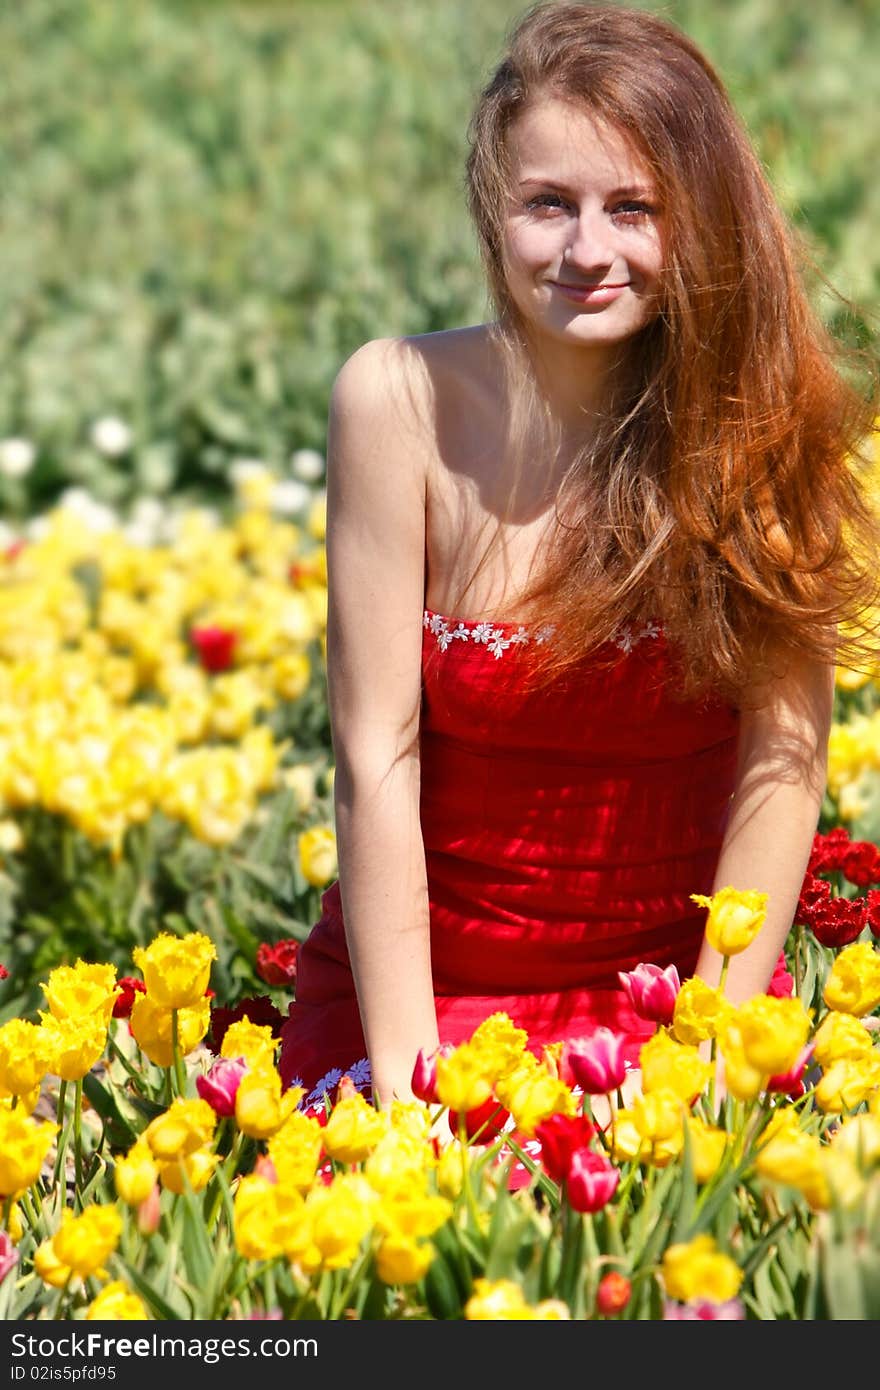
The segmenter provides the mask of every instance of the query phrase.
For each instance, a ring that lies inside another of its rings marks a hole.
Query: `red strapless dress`
[[[426,855],[434,987],[441,1040],[459,1043],[490,1013],[503,1010],[528,1033],[531,1047],[585,1034],[600,1024],[626,1033],[631,1061],[655,1027],[633,1014],[617,976],[643,962],[677,966],[682,979],[694,972],[706,914],[690,900],[690,893],[710,893],[735,780],[738,710],[721,701],[676,702],[663,687],[671,661],[662,631],[652,623],[617,636],[620,658],[609,670],[589,663],[548,694],[525,693],[519,678],[522,644],[552,640],[552,629],[460,621],[426,610],[423,631],[421,749],[421,821]],[[299,950],[295,1001],[283,1029],[280,1066],[285,1085],[297,1080],[320,1091],[344,1069],[365,1077],[364,1044],[345,940],[339,885],[335,882],[322,896],[322,915]]]

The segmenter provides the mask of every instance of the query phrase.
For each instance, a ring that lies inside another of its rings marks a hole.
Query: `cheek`
[[[512,273],[525,272],[532,268],[544,265],[552,261],[559,251],[560,234],[551,227],[535,224],[517,227],[509,231],[506,241],[506,253]]]

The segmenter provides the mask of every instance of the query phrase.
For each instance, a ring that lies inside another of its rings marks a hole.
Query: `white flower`
[[[157,527],[162,520],[165,513],[165,508],[156,498],[149,496],[144,496],[136,499],[131,509],[130,520],[144,526],[153,528]]]
[[[16,479],[25,476],[32,468],[36,458],[36,450],[33,444],[25,438],[10,437],[0,441],[0,474],[6,477]]]
[[[271,507],[274,512],[287,516],[296,515],[302,512],[308,505],[312,498],[312,491],[305,483],[294,479],[278,481],[271,492]]]
[[[325,468],[325,462],[324,457],[318,450],[303,448],[294,451],[290,457],[290,468],[295,477],[306,483],[316,482],[324,478]]]
[[[446,651],[452,640],[452,635],[445,623],[438,635],[437,644],[441,651]]]
[[[154,529],[141,522],[132,521],[125,524],[122,530],[122,535],[131,546],[141,549],[148,549],[154,546],[156,537]]]
[[[467,642],[469,639],[469,633],[467,627],[463,622],[459,622],[458,626],[450,634],[451,638]]]
[[[231,482],[236,485],[246,482],[253,478],[263,479],[271,476],[271,471],[268,466],[263,460],[252,457],[240,457],[232,460],[229,466],[228,474]]]
[[[544,624],[536,630],[535,639],[536,644],[543,644],[551,638],[555,632],[555,625],[551,624]]]
[[[93,423],[90,436],[93,446],[106,457],[114,458],[126,454],[131,448],[133,441],[132,431],[121,418],[113,416],[104,416]]]
[[[526,644],[530,639],[527,629],[523,626],[519,625],[516,632],[511,635],[510,642],[516,644]]]
[[[107,534],[117,528],[119,519],[115,511],[92,496],[85,488],[73,487],[64,491],[59,500],[59,508],[72,514],[85,525],[87,529],[96,534]]]
[[[471,635],[474,642],[477,643],[488,644],[491,640],[495,631],[494,625],[489,622],[481,622],[474,625]]]
[[[505,639],[501,628],[497,628],[493,631],[491,639],[488,644],[488,650],[493,653],[496,660],[500,658],[503,653],[510,645],[509,640]]]
[[[446,628],[446,623],[443,617],[438,614],[431,614],[428,618],[428,629],[435,635],[437,635]]]

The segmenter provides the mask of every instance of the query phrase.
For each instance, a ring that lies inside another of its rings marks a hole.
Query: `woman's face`
[[[513,178],[504,238],[508,289],[531,333],[576,347],[614,350],[650,322],[657,312],[663,257],[662,216],[652,172],[623,133],[568,103],[547,96],[528,108],[512,126],[508,136]]]

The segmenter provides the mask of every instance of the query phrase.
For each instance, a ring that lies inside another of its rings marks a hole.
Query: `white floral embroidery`
[[[610,640],[627,655],[641,641],[645,638],[657,638],[661,633],[661,627],[652,620],[648,620],[641,629],[635,630],[629,626],[624,627],[619,633]]]
[[[436,636],[439,650],[445,652],[454,640],[484,645],[497,661],[512,646],[524,645],[532,641],[539,645],[549,642],[556,632],[555,624],[542,624],[531,633],[524,625],[518,625],[516,631],[506,636],[503,628],[489,621],[483,621],[470,624],[460,620],[453,629],[449,620],[426,609],[423,615],[423,627]],[[610,639],[624,654],[628,654],[643,639],[660,637],[663,627],[650,619],[640,629],[627,625]]]

